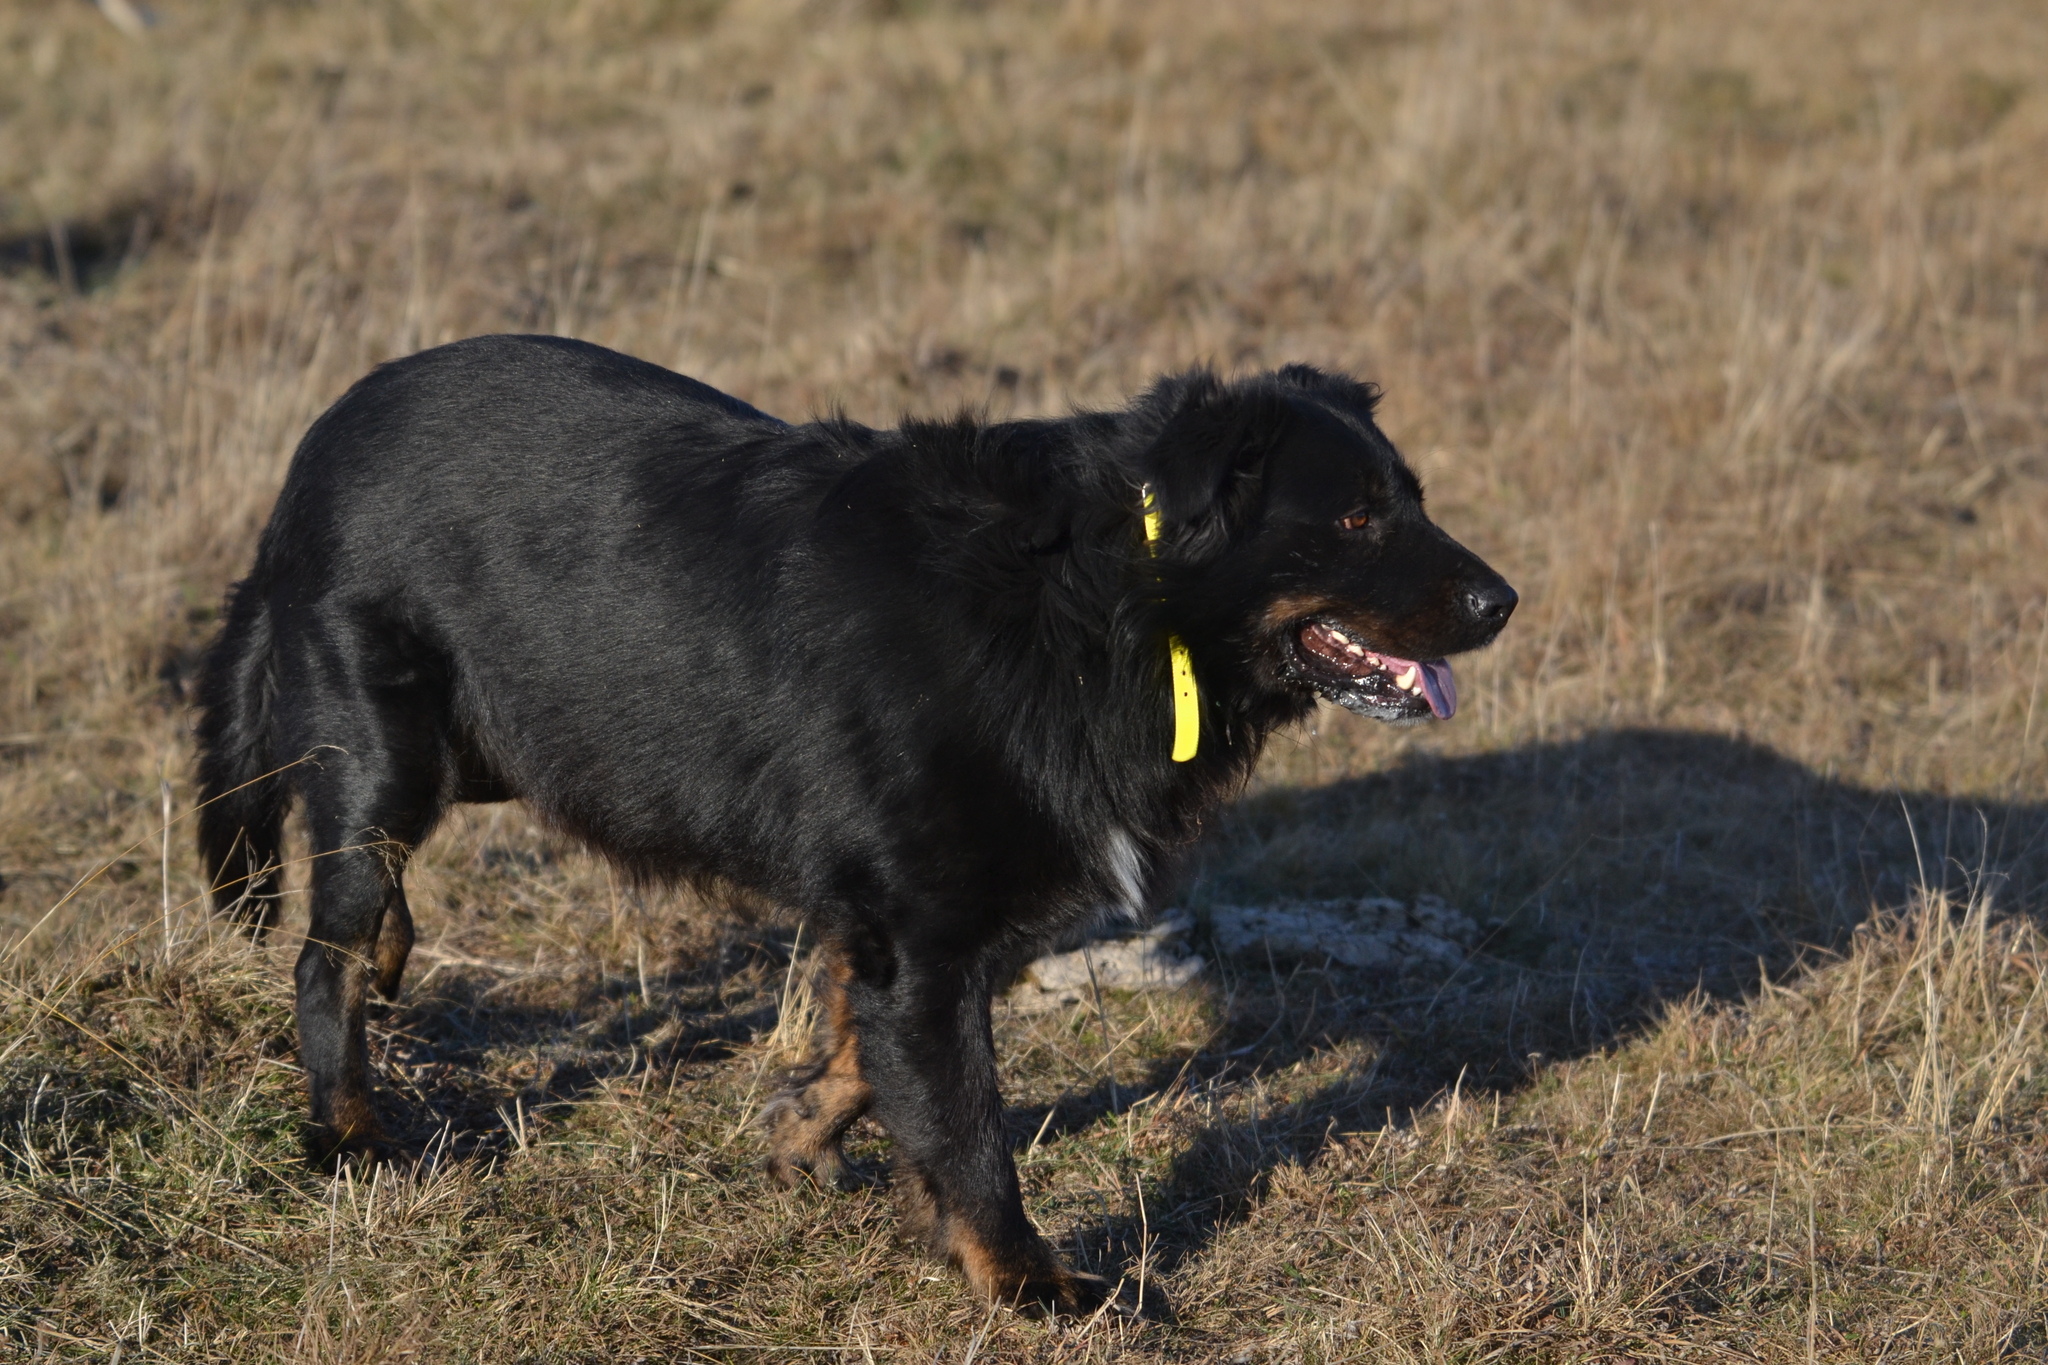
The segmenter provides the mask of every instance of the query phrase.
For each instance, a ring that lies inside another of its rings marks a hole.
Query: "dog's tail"
[[[276,689],[273,629],[267,596],[244,582],[232,591],[222,632],[205,657],[198,683],[198,845],[213,906],[257,932],[272,925],[278,916],[282,827],[292,797],[289,779],[279,768],[272,702]]]

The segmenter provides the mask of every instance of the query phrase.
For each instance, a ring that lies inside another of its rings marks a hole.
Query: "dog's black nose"
[[[1467,589],[1464,596],[1466,608],[1478,621],[1496,630],[1504,625],[1518,603],[1518,593],[1505,581],[1495,576],[1490,582]]]

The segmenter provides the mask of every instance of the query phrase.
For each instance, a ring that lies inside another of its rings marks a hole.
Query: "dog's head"
[[[1420,482],[1372,420],[1378,390],[1304,366],[1290,366],[1274,374],[1226,384],[1203,372],[1163,382],[1148,398],[1165,421],[1139,464],[1162,523],[1159,561],[1171,614],[1196,646],[1196,664],[1242,669],[1260,690],[1307,699],[1315,693],[1359,713],[1392,722],[1451,716],[1458,701],[1447,657],[1484,646],[1498,635],[1518,601],[1509,583],[1426,517]]]

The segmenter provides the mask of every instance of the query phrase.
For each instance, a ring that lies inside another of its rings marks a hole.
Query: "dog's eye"
[[[1370,520],[1369,516],[1362,510],[1348,514],[1340,519],[1339,524],[1342,528],[1348,531],[1353,531],[1361,529],[1368,525]]]

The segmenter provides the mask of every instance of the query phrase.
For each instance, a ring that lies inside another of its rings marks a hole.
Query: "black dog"
[[[1027,1220],[1004,1128],[990,1030],[990,995],[1048,941],[1109,910],[1139,915],[1163,892],[1202,815],[1245,780],[1271,731],[1308,713],[1317,695],[1389,721],[1450,716],[1457,702],[1444,656],[1488,644],[1516,605],[1511,587],[1424,517],[1419,483],[1372,421],[1376,389],[1300,366],[1232,383],[1202,372],[1162,380],[1124,411],[986,425],[964,419],[877,432],[840,419],[792,427],[690,379],[600,348],[547,337],[482,337],[377,369],[319,419],[300,445],[249,577],[235,589],[201,684],[201,850],[217,898],[259,929],[276,918],[281,819],[296,796],[312,840],[310,931],[296,971],[299,1041],[321,1155],[387,1149],[369,1098],[363,993],[395,994],[413,936],[401,871],[451,802],[518,799],[640,877],[726,880],[801,911],[829,950],[826,1018],[815,1057],[767,1112],[774,1175],[838,1178],[840,1135],[866,1111],[892,1135],[911,1218],[984,1294],[1073,1311],[1101,1301],[1103,1284],[1064,1267]],[[1177,721],[1174,682],[1191,664],[1193,691]]]

